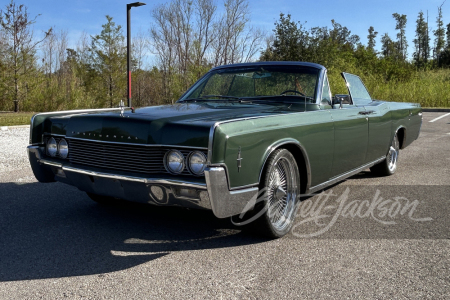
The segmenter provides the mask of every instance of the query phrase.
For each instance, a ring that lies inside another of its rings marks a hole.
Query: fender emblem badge
[[[240,172],[240,168],[242,167],[241,162],[244,159],[241,156],[241,147],[239,147],[238,152],[237,162],[238,172]]]

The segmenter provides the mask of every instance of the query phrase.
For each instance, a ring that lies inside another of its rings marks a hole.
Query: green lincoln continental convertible
[[[325,67],[317,64],[298,62],[259,62],[215,67],[194,84],[175,104],[134,109],[123,108],[40,113],[34,116],[31,122],[30,143],[28,149],[31,166],[38,182],[58,181],[75,186],[95,201],[104,203],[116,198],[159,205],[169,205],[212,210],[217,218],[231,217],[235,224],[253,218],[251,225],[264,235],[276,238],[287,234],[293,224],[296,208],[301,195],[309,195],[368,168],[380,176],[392,175],[396,171],[399,152],[418,138],[422,121],[422,111],[419,104],[388,102],[372,99],[360,78],[352,74],[341,73],[348,87],[348,95],[332,95]]]

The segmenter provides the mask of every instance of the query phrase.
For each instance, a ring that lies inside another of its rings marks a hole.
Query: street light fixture
[[[147,4],[140,2],[136,2],[134,3],[127,4],[127,69],[128,89],[128,98],[127,96],[128,102],[128,107],[131,107],[131,37],[130,16],[130,11],[132,7],[137,7],[142,6]]]

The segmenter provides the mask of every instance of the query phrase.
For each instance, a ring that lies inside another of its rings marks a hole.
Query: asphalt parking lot
[[[0,299],[111,299],[330,299],[354,298],[369,299],[450,299],[450,114],[425,112],[420,138],[400,153],[398,170],[394,176],[378,178],[365,171],[301,203],[293,232],[281,239],[269,241],[241,231],[226,220],[216,219],[210,212],[123,203],[106,206],[98,205],[76,188],[59,183],[43,184],[36,182],[27,164],[25,151],[28,128],[0,132]],[[19,155],[11,159],[11,142]]]

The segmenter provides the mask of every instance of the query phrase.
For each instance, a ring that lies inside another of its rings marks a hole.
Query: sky
[[[306,28],[318,26],[326,26],[331,27],[331,19],[348,28],[352,33],[360,36],[362,44],[367,44],[368,27],[373,26],[378,33],[377,40],[377,47],[379,50],[381,36],[387,32],[394,40],[396,35],[395,21],[391,14],[396,13],[407,15],[407,22],[406,33],[409,46],[408,51],[410,57],[414,50],[413,44],[417,15],[422,10],[426,16],[428,9],[429,25],[431,30],[436,29],[436,20],[438,8],[445,0],[364,0],[315,0],[311,1],[289,0],[249,0],[250,24],[271,33],[275,23],[279,18],[280,13],[291,14],[291,20],[306,22]],[[28,11],[31,16],[41,15],[37,18],[34,28],[35,36],[40,36],[52,26],[56,30],[67,30],[70,48],[75,48],[77,42],[83,31],[91,35],[99,34],[106,20],[105,15],[111,15],[116,23],[126,29],[126,4],[136,0],[70,0],[15,0],[17,4],[23,4],[28,7]],[[150,28],[151,20],[150,12],[155,6],[168,2],[160,0],[140,0],[148,5],[131,9],[131,21],[132,35],[140,29],[145,32]],[[443,5],[443,16],[444,26],[450,22],[450,0]],[[0,9],[4,9],[11,0],[0,0]],[[223,0],[216,0],[218,7],[222,9]],[[434,38],[430,30],[431,42],[432,47]]]

